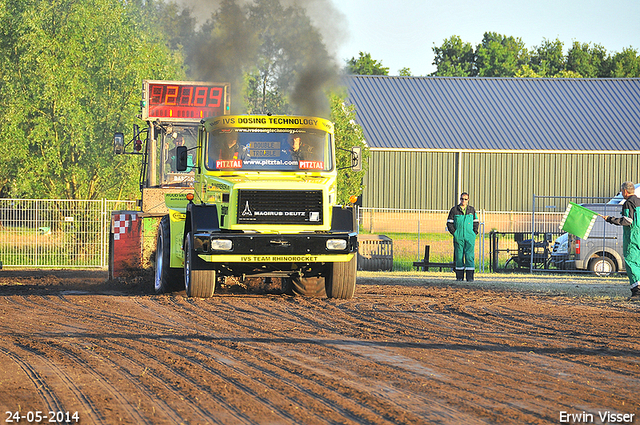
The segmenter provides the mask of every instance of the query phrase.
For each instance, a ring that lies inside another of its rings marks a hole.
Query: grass
[[[453,262],[453,238],[448,232],[421,233],[414,233],[388,232],[383,235],[393,239],[393,270],[402,271],[414,271],[413,262],[422,260],[424,256],[424,245],[430,245],[430,262]],[[480,237],[476,238],[475,260],[476,270],[489,270],[491,260],[490,253],[490,237],[485,233],[484,253],[480,252]],[[505,239],[500,241],[500,249],[510,248],[510,252],[500,251],[498,258],[498,269],[503,268],[509,259],[518,252],[517,245],[513,240]],[[484,259],[484,268],[481,260]],[[363,232],[360,234],[369,234]]]
[[[0,261],[5,266],[41,266],[45,267],[60,266],[100,266],[102,261],[102,253],[99,235],[83,233],[78,234],[59,231],[55,231],[42,234],[37,229],[23,228],[4,228],[0,233]]]
[[[435,233],[388,233],[383,234],[393,240],[393,270],[404,271],[416,270],[413,266],[413,262],[422,260],[424,256],[424,249],[425,245],[430,245],[430,261],[435,262],[449,262],[453,261],[453,241],[452,236],[448,233],[441,232]],[[476,244],[476,267],[480,269],[480,260],[478,257],[478,238]],[[485,258],[488,259],[489,253],[489,248],[487,243],[485,249]]]

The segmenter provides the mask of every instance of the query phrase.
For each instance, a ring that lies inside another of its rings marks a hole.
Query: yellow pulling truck
[[[337,205],[337,165],[333,122],[315,117],[262,115],[243,116],[225,115],[203,120],[198,127],[197,146],[190,148],[181,145],[176,148],[177,172],[191,172],[194,180],[194,193],[167,193],[164,198],[169,213],[162,217],[158,227],[154,282],[158,293],[184,288],[188,296],[212,297],[218,284],[228,278],[279,278],[294,294],[315,295],[325,292],[328,297],[348,299],[354,295],[356,276],[357,225],[354,208]],[[358,168],[361,160],[359,150],[353,147],[351,168]]]

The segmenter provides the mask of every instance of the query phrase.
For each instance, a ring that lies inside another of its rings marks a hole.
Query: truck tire
[[[606,256],[600,256],[590,260],[588,268],[592,272],[599,276],[605,277],[610,275],[616,272],[617,270],[615,263],[612,259]]]
[[[309,297],[325,297],[325,279],[321,277],[302,277],[297,274],[290,278],[291,288],[293,294]]]
[[[170,227],[169,216],[163,216],[158,227],[158,232],[156,249],[154,267],[154,286],[155,292],[159,294],[173,291],[179,289],[182,278],[182,269],[176,268],[170,268]]]
[[[200,263],[201,261],[191,246],[191,233],[187,233],[184,246],[185,257],[184,266],[184,279],[186,294],[189,297],[208,298],[214,296],[216,281],[216,270],[202,269]]]
[[[348,262],[338,262],[330,264],[328,272],[325,278],[326,294],[328,298],[350,299],[354,296],[356,283],[356,270],[357,268],[356,255]]]

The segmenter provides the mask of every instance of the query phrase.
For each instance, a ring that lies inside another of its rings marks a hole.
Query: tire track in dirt
[[[229,352],[224,355],[234,360],[225,362],[210,372],[223,376],[228,380],[241,387],[243,391],[253,394],[260,399],[260,390],[250,388],[263,382],[270,382],[269,388],[286,397],[293,403],[302,407],[307,401],[323,405],[314,408],[322,411],[317,414],[315,423],[324,423],[324,416],[335,416],[337,412],[348,418],[357,414],[358,417],[382,417],[386,414],[399,410],[390,402],[381,408],[377,408],[359,403],[355,400],[369,397],[369,391],[365,389],[351,388],[342,376],[338,376],[327,380],[323,378],[332,375],[327,372],[320,374],[303,362],[290,362],[290,356],[274,355],[274,351],[286,351],[284,346],[295,345],[298,350],[304,341],[283,341],[276,340],[268,343],[261,338],[234,338],[229,346],[219,343],[214,349],[218,353],[227,348]],[[203,344],[192,349],[199,353]],[[181,344],[177,349],[188,349]],[[307,416],[304,421],[309,423],[311,419]],[[248,384],[241,384],[243,380],[248,380]],[[341,371],[332,371],[336,374],[341,375]],[[344,420],[337,416],[334,420]],[[234,375],[229,375],[231,369]]]
[[[183,320],[180,324],[184,326],[186,328],[189,324],[189,322]],[[138,305],[142,305],[143,304],[138,301],[137,303]],[[166,306],[162,306],[165,310],[166,312]],[[175,321],[175,317],[174,320],[174,324],[178,324]],[[148,311],[151,309],[147,308],[147,312]],[[119,344],[123,344],[122,342],[119,342]],[[178,303],[181,304],[183,303]],[[174,314],[173,316],[175,316]],[[122,345],[118,345],[120,346]]]
[[[70,350],[62,348],[56,341],[45,341],[31,340],[25,344],[24,349],[36,354],[39,360],[46,365],[46,369],[51,370],[59,377],[64,385],[62,388],[70,389],[73,394],[79,396],[78,401],[82,403],[85,408],[84,413],[92,416],[97,423],[103,422],[93,415],[95,403],[88,401],[79,388],[73,383],[77,374],[71,375],[63,371],[53,358],[61,353],[65,354],[63,357],[65,361],[70,361],[76,368],[74,372],[81,371],[82,374],[87,374],[93,376],[98,384],[111,398],[119,404],[126,413],[138,423],[147,423],[141,415],[134,409],[130,405],[122,395],[120,391],[106,376],[95,371],[92,365],[80,359],[73,353]],[[64,411],[64,409],[56,409],[59,411]]]
[[[451,327],[457,329],[469,327],[465,323],[466,320],[472,320],[474,316],[468,315],[462,315],[462,319],[459,317],[455,317],[451,319],[453,324]],[[500,363],[497,363],[492,369],[495,371],[500,370]],[[509,390],[517,392],[518,390],[517,386],[512,388],[509,388]],[[463,338],[467,341],[470,341],[470,339],[467,335]],[[516,371],[510,373],[518,373],[516,369]],[[481,387],[482,382],[479,383]],[[334,317],[333,315],[330,317]]]
[[[392,370],[390,374],[397,374],[397,371],[393,370]],[[198,314],[199,318],[200,317],[204,316],[202,314]],[[373,367],[377,367],[379,365],[373,365]],[[333,317],[335,316],[331,315],[329,316]],[[335,354],[331,354],[329,355],[333,355]]]
[[[74,376],[63,370],[61,366],[49,359],[47,354],[32,346],[26,347],[22,344],[18,343],[11,347],[12,352],[10,356],[24,370],[26,367],[33,371],[34,367],[26,363],[29,362],[36,364],[40,363],[40,367],[51,371],[67,390],[71,392],[80,405],[73,409],[68,408],[64,409],[59,407],[54,409],[50,407],[46,412],[53,411],[82,411],[87,413],[89,417],[90,423],[99,424],[104,423],[104,417],[95,413],[96,411],[96,406],[82,391],[75,383]],[[50,389],[55,386],[52,382],[49,385],[45,384],[43,386],[51,397],[58,398],[54,391]],[[27,352],[21,356],[16,355],[18,346]],[[39,383],[46,381],[45,377],[41,376],[37,379]],[[87,418],[83,415],[81,423],[87,423]],[[6,354],[7,353],[4,349],[0,349]],[[37,356],[35,360],[31,357]],[[48,350],[50,345],[45,348]],[[32,359],[27,361],[26,359]]]
[[[595,301],[452,288],[395,285],[358,290],[354,299],[348,301],[269,295],[221,295],[205,300],[185,298],[182,294],[155,296],[51,293],[40,296],[22,292],[0,297],[0,314],[11,319],[1,331],[0,355],[10,353],[33,358],[35,370],[62,405],[71,406],[78,397],[73,386],[87,392],[85,409],[94,409],[105,424],[131,417],[124,404],[138,413],[138,422],[159,424],[188,423],[374,423],[550,423],[558,420],[558,410],[632,412],[640,407],[633,403],[640,388],[640,362],[637,354],[639,331],[622,326],[640,317],[639,310]],[[102,385],[123,394],[115,400]],[[0,405],[8,393],[0,387]],[[33,349],[24,351],[20,343]]]
[[[0,348],[0,352],[10,359],[15,362],[26,375],[41,399],[45,403],[47,411],[63,411],[63,403],[56,395],[54,391],[50,388],[43,376],[38,372],[36,367],[29,362],[23,359],[28,358],[28,356],[15,354],[14,351],[19,351],[15,346],[10,349]]]
[[[275,372],[268,372],[269,368],[273,367],[270,362],[265,363],[262,359],[269,356],[269,351],[272,347],[260,348],[254,348],[256,354],[248,356],[242,354],[247,358],[243,362],[243,368],[234,368],[236,372],[241,375],[246,375],[247,371],[258,367],[257,364],[261,365],[261,372],[267,374],[270,379],[282,380],[283,373],[288,372],[284,369],[280,368]],[[192,312],[199,320],[209,322],[220,321],[220,310],[216,309],[215,319],[210,319],[208,316],[211,312],[199,306],[196,312]],[[244,304],[237,309],[245,314],[250,310],[254,312],[264,312],[266,310]],[[317,399],[320,389],[309,390],[301,387],[297,390]],[[262,332],[261,336],[252,336],[251,340],[265,340],[271,337],[271,333]],[[241,343],[245,351],[247,346],[244,342],[244,338],[236,338],[230,340],[232,344]],[[227,358],[232,357],[234,363],[239,361],[238,356],[238,351],[226,353]],[[245,325],[255,331],[256,320],[247,320]],[[230,362],[225,362],[223,369],[215,371],[218,374],[225,374],[225,370],[230,368]],[[237,332],[241,334],[248,334],[247,330],[242,328],[242,325],[235,323],[238,328]],[[337,401],[333,400],[327,404],[332,405],[335,409]],[[218,346],[216,356],[220,356],[219,349],[222,347]],[[225,318],[225,323],[230,325],[232,322]],[[299,370],[293,374],[299,379]],[[280,319],[287,319],[286,316],[279,315]],[[263,378],[259,377],[253,380],[255,382]],[[227,379],[232,380],[232,377],[227,376]],[[234,380],[235,384],[239,385],[238,381]],[[248,391],[246,387],[242,391]],[[296,394],[291,397],[295,398]]]
[[[564,360],[565,361],[554,358],[550,361],[555,362],[555,367],[560,366],[564,368],[569,367],[573,367],[577,369],[580,365],[571,365],[570,361]],[[471,316],[476,316],[473,312],[470,314],[468,313],[459,315],[459,323],[457,326],[464,329],[464,322]],[[509,329],[508,322],[505,327],[510,333],[515,334],[519,333],[525,335],[529,333],[525,328],[524,332],[521,328],[519,332],[514,325],[513,329]],[[535,346],[535,351],[538,352],[539,345],[538,344],[542,340],[536,335],[534,336],[530,336],[530,340],[533,341],[532,346]],[[494,342],[495,340],[491,335],[491,334],[495,335],[499,333],[497,329],[489,329],[489,337],[488,342]],[[500,321],[500,316],[497,314],[493,316],[495,318],[494,323],[497,327],[502,326],[502,323]],[[524,323],[534,330],[537,324],[535,321],[530,323]],[[476,307],[475,303],[471,306],[462,306],[461,309],[472,309]],[[546,350],[548,353],[553,354],[553,351],[558,349],[554,347],[550,350]],[[557,336],[563,332],[561,330],[560,333],[556,333],[552,336]],[[540,376],[544,376],[547,374],[542,371]],[[514,371],[508,371],[509,375],[515,373]],[[483,334],[487,331],[486,329],[483,329]],[[602,397],[607,394],[601,393]],[[513,347],[513,350],[516,351],[516,347]],[[494,367],[493,370],[500,370]],[[501,306],[497,305],[496,307],[500,308]],[[549,361],[549,359],[545,359],[545,361]],[[543,392],[547,390],[543,388]],[[513,392],[513,389],[508,389]],[[544,322],[544,315],[542,320]],[[590,343],[590,338],[588,338],[588,339]],[[524,361],[523,364],[527,364]],[[480,366],[478,369],[482,369]],[[597,383],[597,377],[595,377]],[[553,393],[551,390],[549,393]],[[522,325],[519,326],[522,328]]]
[[[501,335],[500,328],[504,328],[513,334],[522,334],[524,338],[530,338],[532,349],[538,351],[538,344],[541,340],[538,335],[526,335],[531,332],[526,329],[537,329],[538,325],[537,320],[529,322],[521,319],[516,325],[510,326],[508,319],[503,322],[499,319],[504,315],[495,313],[487,313],[485,309],[486,305],[481,304],[479,307],[475,303],[471,305],[463,305],[459,307],[466,312],[457,316],[459,321],[455,327],[464,330],[466,321],[480,315],[484,316],[488,314],[492,320],[487,320],[482,331],[483,338],[486,338],[484,344],[494,343],[497,341],[492,335]],[[518,347],[512,347],[513,354],[508,353],[510,347],[508,345],[504,348],[509,356],[522,355],[517,353]],[[486,372],[501,370],[495,366]],[[556,362],[556,366],[563,361],[556,359],[550,360]],[[475,312],[476,307],[483,310],[479,313]],[[495,326],[495,328],[486,329],[487,325]],[[503,306],[495,305],[491,307],[501,308]],[[513,371],[508,371],[507,375],[514,373]],[[538,374],[544,377],[544,371]],[[480,365],[477,369],[484,370]],[[549,367],[550,370],[556,370],[552,367]],[[551,335],[557,336],[557,332]],[[510,311],[514,313],[515,309]],[[496,366],[500,366],[499,362]],[[454,314],[451,318],[455,317]]]
[[[64,324],[64,330],[46,336],[40,335],[29,342],[32,349],[37,351],[41,361],[46,362],[48,368],[55,370],[62,380],[73,388],[73,378],[63,372],[54,364],[54,360],[46,357],[62,357],[73,362],[78,372],[92,375],[108,395],[122,406],[124,415],[129,417],[137,423],[154,423],[140,415],[136,409],[129,407],[129,403],[120,395],[122,387],[112,384],[124,379],[130,382],[132,387],[136,387],[139,383],[132,381],[130,376],[125,375],[108,377],[105,373],[100,374],[94,369],[95,361],[110,362],[114,366],[108,355],[97,359],[86,360],[81,358],[79,354],[57,343],[60,339],[73,340],[82,340],[82,344],[92,343],[95,347],[106,342],[104,337],[118,339],[131,330],[131,323],[117,323],[117,322],[130,319],[137,320],[132,317],[121,317],[117,314],[110,314],[84,309],[78,309],[76,304],[59,302],[61,298],[47,299],[37,303],[41,316],[58,315],[65,318],[66,322],[73,318],[86,322],[90,319],[99,324],[106,323],[108,328],[97,329],[93,328],[90,332],[83,328],[74,327],[68,324]],[[175,415],[171,409],[159,409],[175,423],[179,423],[181,418]],[[157,406],[162,407],[162,401],[154,397],[152,393],[148,393],[149,399]],[[81,391],[73,391],[79,395],[79,400],[91,403],[81,396]],[[96,410],[93,406],[85,406],[88,413]],[[38,349],[33,349],[38,344],[42,346]],[[64,356],[55,356],[61,352]],[[25,324],[25,331],[30,327]],[[102,422],[96,420],[96,424]],[[52,352],[57,349],[58,353]],[[64,309],[69,306],[69,310]]]
[[[214,359],[206,359],[207,355],[211,353],[212,348],[201,344],[195,347],[188,347],[194,344],[192,339],[165,341],[169,347],[156,346],[152,348],[163,350],[168,358],[179,355],[178,361],[185,361],[190,367],[186,371],[196,371],[200,372],[197,377],[187,375],[187,372],[174,370],[173,372],[204,393],[211,389],[213,385],[204,385],[198,380],[219,382],[217,386],[226,388],[225,393],[235,393],[235,397],[229,397],[208,393],[216,402],[219,407],[215,410],[218,414],[221,408],[230,412],[230,417],[247,422],[256,422],[255,411],[252,417],[247,416],[237,404],[240,399],[251,399],[253,411],[260,410],[259,417],[270,413],[277,418],[268,421],[294,421],[296,418],[286,412],[282,412],[281,407],[277,402],[283,399],[281,394],[272,395],[270,399],[262,396],[266,391],[259,391],[268,387],[257,380],[250,380],[246,384],[246,370],[239,371],[231,366],[239,362],[237,358],[222,358],[222,354],[216,349]],[[153,354],[145,347],[138,347],[139,352],[146,353],[149,357]],[[298,401],[291,399],[285,403],[301,408]],[[212,363],[218,363],[220,367],[213,367]],[[201,373],[209,373],[206,377]],[[232,385],[232,389],[227,388]]]
[[[273,345],[266,347],[255,346],[257,344],[250,344],[257,351],[256,354],[250,356],[242,367],[242,371],[238,370],[238,373],[247,373],[247,369],[258,367],[256,363],[256,359],[261,359],[268,355],[268,351],[273,350]],[[261,362],[257,362],[260,366],[260,371],[269,375],[270,378],[283,380],[282,379],[284,372],[292,373],[289,371],[285,371],[282,367],[274,372],[269,372],[268,369],[274,366],[269,362],[265,363]],[[319,389],[315,388],[308,390],[301,388],[299,389],[313,395],[317,398],[319,394],[323,391],[331,390],[331,388]],[[205,309],[201,309],[194,315],[201,320],[209,320],[206,314],[211,314],[211,312]],[[248,306],[244,303],[239,309],[245,313],[251,310],[254,312],[261,310],[254,306]],[[329,354],[329,358],[344,357],[342,350],[338,349]],[[361,398],[368,394],[368,389],[362,388],[357,398]],[[383,412],[391,409],[396,410],[398,409],[391,405],[386,405],[379,410]],[[336,408],[336,400],[329,400],[325,403],[329,406]],[[254,337],[249,340],[265,340],[270,334],[259,337]],[[299,379],[300,372],[297,369],[292,375],[297,379]],[[216,320],[219,320],[220,312],[216,307]],[[280,315],[279,314],[280,319],[290,319],[280,314]],[[296,341],[298,346],[306,341]],[[238,361],[237,354],[236,352],[234,363]],[[246,346],[246,342],[243,338],[243,346]],[[406,411],[406,407],[402,407],[401,411]],[[294,316],[294,322],[298,322],[297,318]],[[255,321],[249,321],[249,323],[255,324]],[[239,333],[245,333],[241,328]],[[376,412],[377,415],[384,414],[380,412]],[[223,371],[217,371],[218,375]],[[228,362],[225,367],[229,367]],[[322,386],[326,384],[319,384]],[[296,363],[299,365],[302,363]],[[397,372],[391,372],[395,374]],[[256,379],[261,379],[260,377]]]
[[[182,423],[186,420],[179,412],[177,408],[171,406],[172,401],[178,400],[186,402],[192,409],[189,416],[195,414],[198,421],[206,421],[212,413],[204,410],[189,400],[184,400],[182,392],[168,384],[160,376],[170,369],[170,365],[161,365],[165,368],[151,367],[152,362],[157,366],[158,362],[152,355],[140,360],[140,353],[133,349],[127,349],[127,356],[121,352],[133,341],[128,338],[107,338],[100,347],[99,360],[109,365],[109,371],[113,376],[110,381],[120,381],[117,388],[122,389],[125,385],[121,381],[126,381],[126,385],[130,386],[138,394],[139,400],[138,405],[145,406],[154,406],[152,417],[147,418],[144,423],[156,424],[158,419],[158,414],[163,415],[172,423]],[[158,391],[160,386],[164,389],[160,397]],[[133,370],[140,370],[140,374],[135,374]],[[139,413],[131,416],[135,420]],[[135,338],[136,343],[143,338]],[[76,355],[69,351],[70,356]],[[166,402],[161,396],[166,397]],[[146,402],[141,402],[144,397]]]
[[[223,369],[215,369],[214,375],[225,376],[226,381],[234,383],[241,391],[254,396],[260,400],[260,391],[251,389],[244,384],[236,377],[230,376],[227,371],[230,367],[230,364],[239,362],[237,350],[235,353],[225,353],[226,359],[233,358],[233,361],[222,361]],[[260,348],[257,353],[248,357],[244,361],[242,368],[234,368],[236,374],[241,377],[246,377],[247,371],[256,368],[256,362],[264,363],[261,359],[268,355],[264,349]],[[281,380],[284,370],[281,368],[274,373],[269,371],[265,368],[261,366],[261,372],[267,374],[269,379],[274,379]],[[204,309],[199,309],[197,313],[191,313],[200,320],[212,321],[206,317],[212,313]],[[240,309],[246,314],[249,308],[255,313],[261,311],[257,306],[250,306],[245,304]],[[311,391],[301,388],[297,389],[307,394],[308,396],[318,398],[318,390]],[[257,383],[265,378],[259,376],[249,382],[253,384]],[[220,347],[218,345],[215,355],[216,358],[221,357]],[[181,340],[176,349],[185,348],[183,342],[185,341]],[[336,400],[332,400],[328,405],[336,407]],[[199,325],[200,331],[208,329],[204,325]],[[216,309],[216,319],[218,319],[220,314]],[[270,405],[272,402],[262,400],[262,402]],[[293,400],[300,395],[295,395],[290,399]],[[241,328],[238,332],[246,333]],[[253,320],[246,323],[255,323]],[[200,350],[204,346],[200,344]],[[211,346],[207,348],[211,351]],[[183,304],[179,301],[178,304]]]
[[[458,319],[457,320],[454,327],[459,329],[460,328],[464,328],[468,325],[464,322],[468,320],[473,320],[473,319],[472,315],[462,315],[462,317]],[[499,367],[494,367],[493,370],[499,370]],[[515,390],[515,388],[510,388],[511,391]],[[495,366],[499,366],[499,363],[498,365]],[[535,325],[534,323],[533,326]]]

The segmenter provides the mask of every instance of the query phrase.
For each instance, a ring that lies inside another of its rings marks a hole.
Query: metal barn
[[[355,105],[358,123],[362,126],[371,154],[362,201],[362,207],[443,210],[457,203],[459,193],[465,191],[471,194],[474,207],[492,211],[531,211],[533,194],[545,196],[587,196],[610,197],[616,194],[623,180],[640,181],[640,79],[552,79],[358,76],[350,76],[347,81],[349,103]]]

